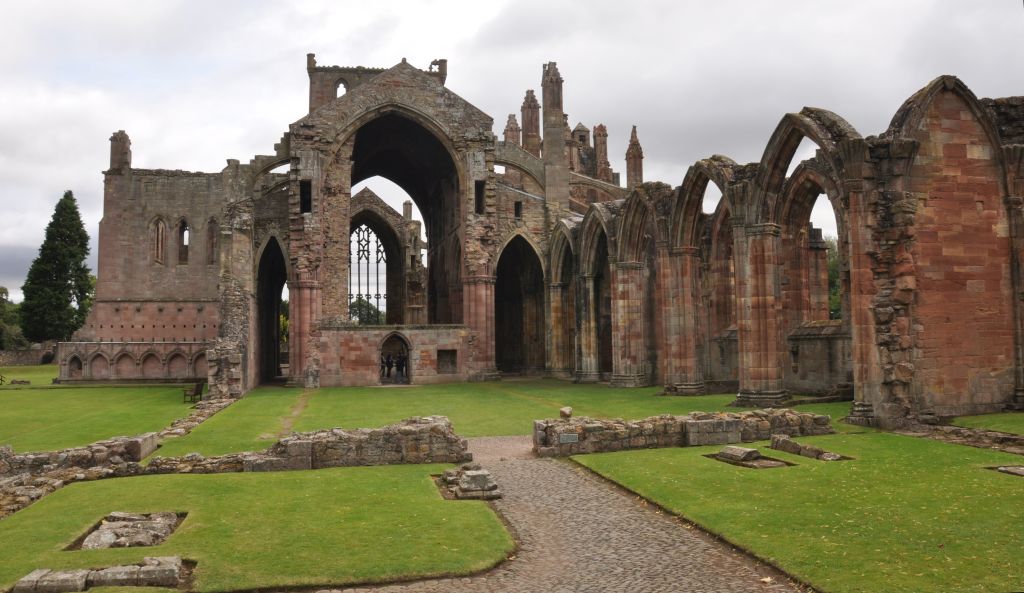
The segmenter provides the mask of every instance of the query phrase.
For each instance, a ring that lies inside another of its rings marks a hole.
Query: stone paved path
[[[775,570],[757,563],[703,533],[645,505],[635,497],[566,461],[533,458],[528,436],[469,439],[475,460],[491,471],[505,497],[494,504],[515,531],[520,547],[515,559],[477,577],[430,580],[398,585],[349,589],[343,591],[375,591],[385,593],[512,593],[627,592],[631,593],[706,592],[724,593],[741,592],[775,593],[800,591]]]

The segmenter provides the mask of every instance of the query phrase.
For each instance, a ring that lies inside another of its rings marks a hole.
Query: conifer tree
[[[72,192],[68,190],[57,204],[52,218],[46,229],[45,238],[38,255],[30,267],[26,281],[22,288],[24,299],[20,310],[22,330],[26,338],[34,342],[49,340],[67,340],[83,324],[92,300],[92,283],[86,261],[89,251],[89,239],[81,219],[77,204]]]

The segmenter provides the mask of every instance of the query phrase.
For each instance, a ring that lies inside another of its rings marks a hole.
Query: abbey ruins
[[[493,134],[494,120],[444,86],[448,63],[439,59],[422,71],[403,61],[389,69],[322,66],[309,54],[309,113],[291,124],[271,153],[209,173],[132,168],[130,138],[122,130],[111,137],[110,168],[106,171],[96,300],[85,326],[57,352],[62,382],[208,379],[212,395],[236,397],[277,376],[307,387],[380,383],[383,358],[408,361],[402,379],[414,383],[497,379],[504,374],[532,374],[624,386],[660,385],[670,394],[734,391],[740,404],[774,405],[793,393],[828,393],[852,388],[854,421],[896,427],[906,420],[1024,408],[1024,376],[1021,255],[1024,251],[1024,98],[978,99],[959,79],[944,75],[928,84],[898,108],[887,131],[866,138],[835,113],[811,107],[782,117],[759,162],[740,164],[718,154],[693,163],[678,187],[643,181],[642,150],[634,128],[626,156],[625,187],[608,162],[606,126],[570,128],[563,105],[562,78],[554,62],[543,66],[540,97],[527,90],[519,118],[509,115],[501,140]],[[838,223],[842,304],[839,319],[830,319],[825,244],[808,219],[819,194],[829,199]],[[396,212],[367,189],[352,196],[352,186],[375,175],[390,179],[405,190],[422,212],[426,243],[410,211]],[[817,144],[818,154],[787,171],[804,137]],[[712,183],[723,196],[714,214],[702,213],[703,194]],[[288,286],[287,356],[282,348],[280,294]],[[380,311],[371,324],[365,311]]]

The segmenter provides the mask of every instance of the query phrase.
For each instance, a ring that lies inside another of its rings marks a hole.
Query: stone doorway
[[[501,254],[497,266],[495,296],[495,347],[497,369],[503,373],[521,374],[540,373],[545,367],[544,275],[540,260],[532,246],[519,235],[510,241]]]
[[[410,345],[404,337],[397,333],[393,333],[384,340],[380,349],[380,384],[411,384],[411,374]]]
[[[272,237],[268,241],[261,256],[257,275],[257,302],[259,379],[261,383],[272,381],[282,376],[281,329],[282,295],[287,275],[284,255],[276,239]]]

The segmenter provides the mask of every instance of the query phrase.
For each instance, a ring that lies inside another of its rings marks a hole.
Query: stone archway
[[[544,279],[541,261],[533,247],[521,236],[516,236],[507,244],[498,261],[496,272],[495,301],[495,350],[497,369],[504,373],[538,373],[545,368]]]
[[[399,333],[392,333],[382,342],[379,353],[382,369],[380,380],[381,384],[406,384],[411,383],[412,369],[410,354],[412,350],[407,339]]]
[[[258,265],[256,287],[257,329],[258,382],[266,382],[281,376],[280,320],[281,308],[281,296],[287,275],[284,255],[276,239],[272,237],[268,241],[264,249]]]

